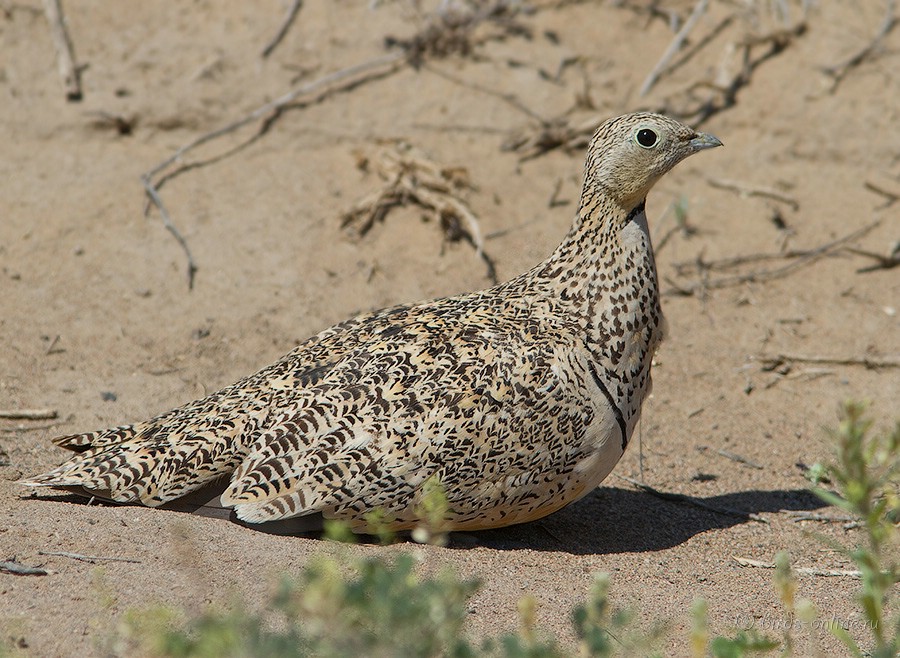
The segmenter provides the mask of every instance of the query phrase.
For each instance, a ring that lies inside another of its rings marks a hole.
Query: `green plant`
[[[815,493],[826,502],[859,517],[864,527],[867,544],[848,549],[838,545],[834,546],[851,558],[861,572],[862,586],[858,599],[873,635],[874,645],[867,654],[846,630],[837,625],[830,626],[831,631],[844,643],[854,656],[870,655],[874,658],[894,658],[900,654],[900,611],[890,619],[886,618],[885,609],[894,585],[900,582],[900,565],[897,524],[900,519],[900,420],[890,433],[871,435],[872,421],[865,417],[865,405],[857,402],[848,402],[843,405],[839,429],[830,432],[838,447],[837,463],[825,468],[825,473],[838,491],[834,492],[818,486],[814,488]]]
[[[417,542],[443,546],[448,543],[448,526],[447,519],[449,515],[450,507],[446,493],[438,475],[433,475],[426,480],[422,487],[422,494],[420,502],[417,507],[417,513],[422,520],[412,532],[412,539]]]
[[[705,600],[700,599],[694,602],[691,612],[692,620],[692,628],[690,640],[692,654],[693,658],[703,658],[709,653],[716,658],[741,658],[755,653],[760,654],[767,653],[779,647],[780,643],[759,633],[756,629],[739,630],[730,638],[720,636],[710,639],[708,625],[708,607]]]
[[[469,656],[474,654],[460,632],[466,615],[465,602],[478,586],[475,581],[461,581],[447,574],[434,579],[421,580],[414,572],[414,559],[408,555],[400,555],[393,563],[377,560],[366,560],[357,566],[356,579],[345,579],[336,560],[322,558],[314,560],[297,580],[286,579],[281,582],[267,612],[251,613],[238,601],[227,611],[209,610],[198,619],[186,620],[179,614],[164,608],[130,614],[126,617],[124,634],[130,645],[154,656],[203,657],[271,656],[277,658],[297,656]]]
[[[608,574],[600,573],[595,575],[595,579],[587,604],[576,607],[573,614],[576,632],[580,640],[581,655],[588,656],[639,655],[659,655],[652,649],[665,634],[665,623],[661,622],[655,624],[649,629],[636,629],[634,623],[634,612],[611,607],[608,596],[610,583]]]
[[[114,651],[119,653],[186,658],[266,656],[276,658],[315,656],[334,658],[354,656],[415,657],[448,656],[458,658],[493,656],[500,658],[563,658],[569,654],[561,649],[556,638],[540,632],[536,624],[536,600],[528,595],[519,601],[520,631],[472,644],[463,633],[467,599],[478,589],[477,581],[462,581],[448,573],[426,580],[416,575],[413,556],[401,554],[392,562],[375,558],[357,563],[348,579],[335,559],[315,558],[298,579],[283,579],[265,612],[251,612],[238,600],[226,610],[211,608],[197,618],[187,618],[183,612],[162,608],[127,612]],[[649,632],[634,627],[632,614],[611,607],[608,600],[608,578],[603,574],[597,578],[587,603],[573,611],[576,631],[580,641],[580,655],[589,658],[613,656],[653,655],[650,648],[662,637],[662,625],[656,624]]]
[[[828,629],[858,658],[896,658],[900,653],[900,611],[891,619],[885,619],[885,608],[894,585],[900,581],[900,568],[897,523],[900,519],[900,421],[890,433],[871,435],[872,421],[865,417],[865,404],[847,401],[842,407],[839,427],[828,431],[837,447],[836,462],[830,465],[814,464],[808,475],[813,483],[813,491],[823,500],[860,518],[868,544],[849,549],[823,537],[826,543],[850,557],[857,566],[862,576],[862,587],[858,596],[868,627],[873,631],[873,648],[865,651],[840,624],[827,624]],[[781,649],[782,656],[793,656],[794,640],[791,630],[794,624],[788,624],[780,642],[752,630],[738,632],[733,638],[717,637],[710,642],[709,649],[716,658],[734,658]],[[788,618],[808,623],[814,620],[817,613],[811,600],[795,598],[796,584],[787,553],[779,553],[776,557],[775,584]],[[705,627],[705,607],[694,607],[695,627]],[[832,484],[836,491],[827,490],[819,486],[824,482]],[[694,656],[702,656],[703,652],[696,649],[699,639],[695,643]]]

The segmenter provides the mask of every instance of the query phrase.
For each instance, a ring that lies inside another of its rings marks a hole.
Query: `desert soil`
[[[521,11],[441,32],[433,3],[308,2],[268,59],[261,56],[290,3],[80,1],[64,7],[84,90],[82,101],[68,102],[41,2],[0,2],[0,346],[0,410],[49,409],[59,414],[51,420],[0,419],[0,558],[48,569],[46,577],[0,574],[0,632],[31,656],[101,655],[125,610],[161,603],[196,611],[239,593],[253,605],[263,605],[280,573],[299,571],[314,554],[378,556],[415,549],[426,573],[448,566],[484,584],[472,600],[468,630],[475,636],[515,630],[519,597],[536,596],[538,625],[575,647],[569,611],[587,596],[595,572],[610,572],[614,605],[639,608],[642,621],[669,620],[666,655],[687,655],[691,602],[706,597],[713,633],[752,626],[778,636],[786,620],[769,569],[741,566],[734,557],[771,562],[778,551],[789,551],[795,566],[829,571],[853,568],[847,557],[810,535],[816,532],[849,546],[863,537],[839,521],[800,520],[797,515],[841,516],[809,494],[804,466],[832,459],[825,427],[835,426],[841,400],[865,399],[882,426],[898,415],[900,370],[866,367],[863,361],[896,360],[900,351],[900,275],[848,247],[887,256],[900,236],[900,29],[871,44],[883,24],[884,2],[812,3],[805,18],[800,3],[712,1],[645,96],[640,89],[696,3],[684,1],[558,2],[508,3]],[[35,496],[14,482],[63,461],[52,436],[138,421],[203,395],[271,362],[304,338],[361,310],[486,287],[492,282],[471,244],[413,204],[395,208],[361,238],[342,226],[342,214],[384,186],[376,166],[382,156],[406,148],[467,178],[472,187],[450,190],[475,213],[498,279],[509,278],[542,260],[566,232],[578,201],[586,127],[635,108],[662,110],[720,136],[726,147],[694,157],[657,185],[648,202],[669,326],[638,435],[612,476],[585,499],[537,523],[455,538],[449,547],[338,545],[313,537],[272,536],[223,521],[152,509],[90,505],[64,494]],[[421,33],[416,61],[316,89],[283,112],[260,119],[186,154],[183,163],[206,162],[166,181],[158,191],[198,265],[193,289],[188,289],[186,256],[146,198],[140,177],[185,145],[302,85],[397,51]],[[822,620],[843,623],[856,638],[867,633],[853,597],[860,581],[846,576],[801,575],[798,594],[814,600]],[[841,649],[821,623],[798,630],[799,655],[841,655]],[[704,508],[642,492],[626,477],[704,503]],[[60,551],[136,560],[89,563],[44,553]],[[848,364],[786,360],[772,369],[763,355],[844,359]],[[734,266],[722,259],[762,255]]]

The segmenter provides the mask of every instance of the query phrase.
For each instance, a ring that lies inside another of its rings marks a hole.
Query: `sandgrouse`
[[[63,488],[120,502],[193,510],[210,508],[252,525],[294,518],[298,530],[311,520],[338,519],[363,532],[373,510],[396,531],[416,526],[427,481],[438,482],[447,499],[447,529],[474,530],[537,520],[586,495],[608,475],[625,450],[650,388],[651,360],[664,332],[654,260],[645,212],[645,197],[658,179],[690,154],[721,145],[720,140],[658,114],[634,113],[605,121],[592,137],[587,154],[582,195],[572,228],[549,258],[522,275],[486,290],[356,316],[305,341],[276,363],[213,394],[142,423],[54,439],[55,443],[78,454],[57,468],[23,481],[25,485]]]

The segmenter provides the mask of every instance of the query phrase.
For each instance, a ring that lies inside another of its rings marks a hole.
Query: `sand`
[[[670,620],[665,655],[688,655],[689,606],[696,597],[707,598],[713,633],[751,626],[778,636],[786,620],[767,569],[740,566],[734,556],[769,562],[786,549],[797,567],[850,570],[852,563],[810,533],[851,545],[864,539],[838,522],[797,521],[796,512],[838,516],[809,493],[803,466],[832,458],[825,427],[835,425],[841,400],[866,399],[883,426],[898,415],[899,370],[793,360],[771,369],[760,356],[781,354],[855,361],[897,358],[900,353],[900,277],[871,258],[840,248],[802,255],[849,235],[847,245],[886,256],[900,235],[896,201],[900,194],[899,31],[893,31],[837,83],[823,68],[847,61],[869,44],[882,22],[883,3],[816,3],[801,31],[799,2],[782,23],[766,8],[714,0],[646,97],[637,92],[674,37],[667,12],[687,19],[694,2],[535,2],[532,11],[444,36],[413,65],[311,98],[277,116],[257,139],[258,121],[186,155],[185,162],[210,161],[167,181],[159,191],[198,268],[189,290],[185,255],[146,198],[139,178],[183,146],[303,84],[388,54],[385,40],[406,41],[424,27],[433,2],[416,12],[411,2],[308,2],[269,58],[260,57],[289,4],[228,2],[158,3],[82,1],[64,7],[83,85],[83,100],[68,103],[40,2],[25,0],[0,5],[0,144],[0,409],[51,409],[59,414],[52,420],[0,419],[0,557],[52,571],[44,577],[0,575],[0,634],[35,656],[97,655],[128,609],[161,603],[196,611],[237,594],[262,606],[281,572],[298,572],[313,554],[376,556],[416,550],[427,574],[448,566],[484,582],[472,601],[468,630],[475,636],[515,630],[519,597],[535,594],[538,625],[574,647],[570,608],[585,599],[596,571],[611,573],[613,603],[639,608],[642,621]],[[415,206],[395,208],[361,238],[341,227],[342,214],[384,185],[370,163],[402,141],[441,166],[463,169],[472,187],[455,191],[475,215],[500,280],[542,261],[566,232],[577,205],[584,152],[582,127],[640,107],[677,113],[721,138],[726,147],[689,159],[658,185],[647,201],[670,330],[654,369],[654,390],[636,439],[610,479],[583,500],[537,523],[457,538],[446,548],[401,545],[343,547],[315,538],[273,536],[222,521],[145,508],[89,505],[67,496],[34,497],[14,481],[58,464],[66,456],[48,441],[55,435],[139,421],[203,395],[269,363],[306,337],[361,310],[486,287],[492,282],[472,246]],[[860,581],[848,577],[800,576],[799,593],[858,638],[867,633],[853,598]],[[839,655],[837,643],[821,625],[800,628],[798,655]],[[543,132],[569,144],[543,153],[507,149],[516,137],[533,140]],[[652,496],[624,478],[697,499],[718,512]],[[89,563],[41,553],[61,551],[138,560]],[[726,258],[771,255],[728,268]]]

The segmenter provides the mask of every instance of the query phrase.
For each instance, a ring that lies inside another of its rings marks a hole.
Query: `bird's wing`
[[[564,328],[506,322],[485,311],[478,317],[421,312],[382,327],[368,342],[347,353],[316,384],[298,391],[291,408],[280,409],[251,447],[221,499],[243,520],[256,523],[320,512],[327,518],[344,518],[359,526],[367,511],[380,510],[400,526],[413,524],[417,515],[416,504],[426,480],[438,478],[457,517],[478,516],[488,507],[501,505],[501,497],[554,496],[546,477],[553,468],[569,472],[588,456],[579,442],[596,411],[576,389],[585,383],[572,380],[573,359],[581,358],[576,337]]]

